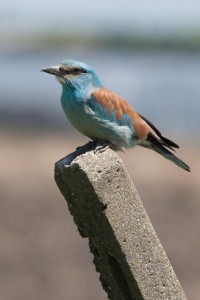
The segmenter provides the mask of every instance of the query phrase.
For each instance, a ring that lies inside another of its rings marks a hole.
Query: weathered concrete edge
[[[80,205],[82,199],[76,199],[76,205],[73,204],[74,199],[72,190],[67,192],[63,185],[59,183],[61,177],[65,180],[64,184],[68,190],[70,185],[73,188],[70,176],[77,180],[85,174],[89,183],[94,187],[96,200],[101,206],[102,217],[105,216],[111,228],[129,267],[132,274],[142,294],[142,298],[138,295],[138,299],[186,299],[178,280],[172,268],[151,224],[135,188],[129,177],[123,164],[115,152],[109,150],[103,153],[95,154],[92,151],[85,154],[78,156],[81,152],[85,153],[85,148],[80,148],[78,154],[75,152],[56,163],[55,177],[58,185],[65,198],[67,199],[70,211],[82,234],[89,236],[91,248],[94,246],[94,240],[90,235],[90,230],[86,233],[84,222],[88,219],[81,218],[77,210],[77,205]],[[96,230],[100,236],[99,240],[96,236],[96,244],[101,242],[105,244],[106,252],[109,252],[110,257],[114,257],[123,272],[124,270],[124,263],[117,253],[110,247],[105,232],[102,237],[102,231]],[[79,192],[76,196],[88,198],[87,189],[82,196]],[[76,169],[76,175],[79,174],[77,179],[71,171]],[[130,277],[127,284],[131,285]],[[107,208],[102,213],[102,207]],[[94,199],[89,199],[91,204]],[[98,270],[98,263],[95,262]],[[121,299],[129,299],[127,298],[118,298]],[[82,206],[83,211],[85,206]],[[116,297],[111,299],[118,299]],[[131,293],[131,287],[129,287]],[[95,222],[95,220],[90,221]]]

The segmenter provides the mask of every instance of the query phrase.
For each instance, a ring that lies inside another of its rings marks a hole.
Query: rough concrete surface
[[[107,293],[110,299],[115,300],[143,299],[148,300],[160,299],[167,300],[181,300],[186,299],[185,295],[157,236],[134,186],[121,160],[116,153],[109,149],[102,153],[86,152],[92,145],[86,146],[73,153],[56,163],[55,172],[55,178],[58,186],[61,192],[67,201],[69,209],[79,230],[80,234],[84,237],[88,237],[91,252],[94,254],[94,261],[97,271],[100,272],[100,279],[103,287]]]

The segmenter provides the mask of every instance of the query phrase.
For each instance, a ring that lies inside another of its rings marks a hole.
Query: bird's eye
[[[65,74],[68,75],[66,74],[71,75],[76,75],[80,74],[84,72],[81,68],[75,68],[67,69],[67,70],[61,66],[60,68],[59,66],[59,71],[60,71]]]
[[[72,71],[72,73],[76,75],[77,74],[83,73],[81,72],[83,71],[79,68],[74,68]]]

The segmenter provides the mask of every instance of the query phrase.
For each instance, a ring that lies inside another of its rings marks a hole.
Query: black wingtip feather
[[[140,114],[140,116],[153,130],[156,134],[164,143],[164,145],[174,151],[175,150],[170,147],[177,148],[178,150],[179,146],[177,144],[170,140],[162,136],[161,132],[160,132],[156,126],[152,124],[149,120]]]
[[[179,147],[177,144],[170,140],[162,136],[160,137],[162,141],[163,140],[166,144],[170,146],[178,149]]]

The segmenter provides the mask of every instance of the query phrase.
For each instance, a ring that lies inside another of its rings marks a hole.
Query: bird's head
[[[46,68],[41,70],[42,71],[56,76],[57,80],[62,84],[63,88],[66,88],[72,90],[80,90],[88,88],[98,88],[102,86],[102,85],[97,75],[93,69],[85,63],[77,61],[71,59],[69,60],[63,61],[60,65]]]

